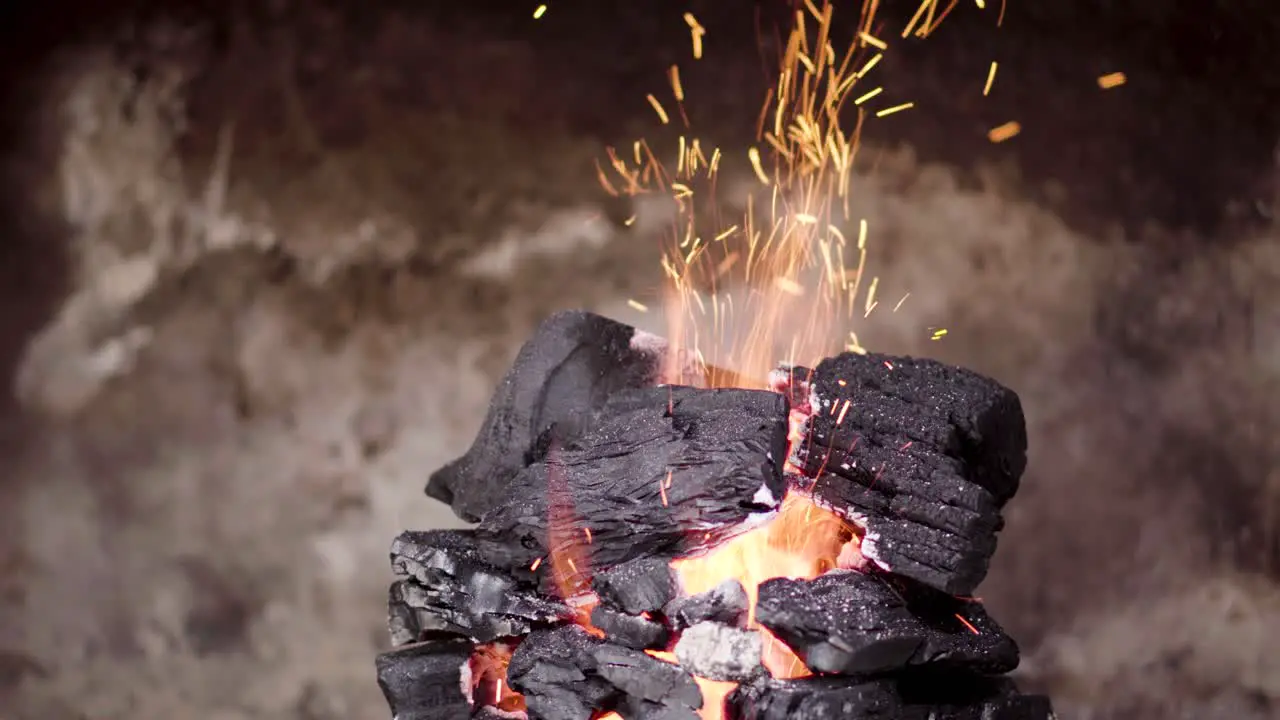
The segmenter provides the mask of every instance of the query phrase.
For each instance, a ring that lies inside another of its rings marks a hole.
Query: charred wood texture
[[[1020,658],[1016,643],[990,618],[980,603],[960,600],[915,583],[852,571],[837,571],[812,580],[773,579],[760,584],[756,619],[787,645],[815,672],[861,675],[890,672],[923,665],[941,665],[994,674],[1014,670]]]
[[[459,639],[436,639],[380,654],[376,660],[377,680],[395,720],[464,720],[471,717],[472,710],[469,695],[469,681],[464,672],[474,649],[472,643]]]
[[[677,579],[668,559],[660,558],[642,558],[617,566],[600,570],[592,577],[592,587],[602,603],[619,611],[633,615],[661,610],[676,597]]]
[[[787,451],[788,407],[784,396],[766,391],[664,387],[619,391],[585,423],[586,429],[547,454],[544,462],[521,471],[511,482],[505,503],[486,513],[479,527],[485,556],[496,566],[520,570],[547,556],[578,557],[574,565],[586,581],[582,558],[598,571],[643,558],[676,558],[722,543],[779,508],[786,487],[780,467]],[[557,538],[549,531],[553,519],[558,519]],[[539,572],[553,572],[544,562]]]
[[[425,493],[449,505],[463,519],[475,523],[499,498],[503,498],[516,474],[541,460],[546,451],[547,433],[554,424],[567,425],[604,404],[618,390],[653,386],[660,381],[666,352],[665,342],[630,326],[583,311],[566,311],[547,318],[520,351],[513,365],[497,387],[484,422],[471,448],[460,458],[431,475]]]
[[[866,678],[835,676],[815,676],[793,680],[760,679],[738,687],[726,698],[726,720],[934,720],[1055,720],[1049,699],[1042,696],[1024,695],[1007,679],[961,674],[911,673],[892,677]]]
[[[812,371],[797,369],[795,375],[806,375],[810,412],[805,439],[793,451],[794,460],[811,482],[801,488],[821,503],[867,527],[862,553],[883,569],[953,594],[968,595],[985,578],[1003,521],[1000,509],[1015,493],[1026,464],[1026,429],[1019,399],[1013,391],[974,372],[929,360],[848,353],[823,361]]]
[[[531,719],[552,720],[588,720],[599,710],[617,710],[626,717],[658,717],[697,720],[696,709],[702,705],[701,693],[692,676],[680,667],[654,658],[643,652],[619,646],[594,637],[578,626],[569,625],[530,634],[513,654],[508,670],[510,686],[524,694]]]
[[[414,642],[432,632],[447,632],[466,636],[478,642],[488,642],[499,638],[523,635],[538,627],[574,617],[573,611],[565,605],[537,594],[530,585],[522,585],[508,572],[496,569],[482,560],[472,532],[468,531],[403,532],[393,543],[391,553],[393,571],[403,578],[392,585],[390,593],[390,626],[394,645]]]
[[[739,581],[730,579],[725,581],[708,591],[675,599],[666,606],[665,614],[675,630],[679,631],[697,624],[710,621],[733,626],[746,627],[749,613],[749,599],[745,589]]]

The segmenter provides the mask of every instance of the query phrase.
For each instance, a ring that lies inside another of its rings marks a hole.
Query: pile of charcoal
[[[1018,647],[972,596],[985,576],[1002,526],[1001,508],[1014,495],[1027,460],[1024,420],[1017,395],[988,378],[928,360],[852,354],[774,373],[771,390],[703,388],[683,375],[672,385],[665,342],[625,325],[583,312],[565,312],[544,321],[500,384],[471,450],[429,478],[427,494],[450,505],[473,529],[405,532],[393,542],[389,621],[393,649],[377,658],[378,681],[396,720],[447,718],[652,719],[898,718],[1040,720],[1054,717],[1047,698],[1021,693],[1005,675],[1019,664]],[[774,518],[788,493],[799,493],[857,527],[856,550],[816,579],[776,578],[760,583],[750,628],[747,588],[732,579],[702,594],[684,593],[671,561],[702,554]],[[788,647],[807,669],[804,677],[777,679],[761,664],[766,638],[756,624]],[[707,706],[699,680],[736,684],[726,697]],[[793,410],[805,414],[803,437],[791,444],[788,429]]]

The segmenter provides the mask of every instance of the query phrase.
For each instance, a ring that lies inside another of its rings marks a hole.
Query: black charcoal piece
[[[793,447],[792,459],[809,481],[795,485],[821,504],[867,528],[862,555],[884,569],[953,594],[970,595],[985,577],[996,546],[995,535],[1004,526],[1000,507],[1015,493],[1027,460],[1025,424],[1017,395],[992,380],[965,370],[927,360],[849,353],[821,362],[815,371],[800,369],[807,379],[809,415],[804,439]]]
[[[491,706],[483,706],[471,716],[471,720],[527,720],[528,715],[524,710],[508,711]]]
[[[763,639],[758,631],[733,627],[714,622],[702,622],[684,630],[674,648],[674,653],[681,666],[696,676],[719,681],[743,682],[754,678],[765,672],[762,662]]]
[[[900,676],[869,679],[837,676],[815,676],[792,680],[759,679],[739,686],[726,698],[726,720],[926,720],[1054,720],[1055,716],[1047,697],[1021,694],[1010,680],[966,674],[907,673]]]
[[[619,389],[653,386],[659,382],[667,350],[665,341],[618,322],[583,311],[565,311],[547,318],[520,350],[512,366],[495,390],[487,415],[470,449],[460,458],[432,474],[425,489],[428,495],[448,504],[461,518],[475,523],[491,507],[506,499],[508,485],[517,472],[541,459],[540,441],[554,424],[571,422],[596,408]]]
[[[628,697],[675,708],[696,709],[702,706],[701,691],[690,673],[680,666],[657,659],[641,651],[605,644],[595,647],[594,655],[598,664],[597,672]]]
[[[626,697],[619,705],[617,709],[618,714],[625,720],[700,720],[701,716],[697,710],[687,707],[666,705],[636,698]]]
[[[571,586],[583,586],[587,572],[604,570],[638,558],[670,558],[691,554],[728,540],[778,510],[785,487],[780,465],[787,448],[787,406],[784,396],[766,391],[664,387],[619,392],[592,419],[589,430],[548,455],[545,462],[522,471],[512,482],[508,503],[489,512],[479,527],[485,556],[497,566],[523,571],[546,557],[581,557],[589,561],[573,563],[580,579]],[[542,563],[538,571],[549,578],[554,563]],[[549,532],[549,518],[558,518],[558,533]],[[552,554],[549,535],[560,537]]]
[[[513,654],[507,669],[508,682],[512,688],[524,695],[529,715],[534,720],[589,720],[597,710],[609,709],[616,705],[619,694],[616,688],[597,673],[597,663],[593,653],[596,647],[605,643],[576,625],[565,625],[547,630],[538,630],[524,638]]]
[[[664,649],[670,642],[670,632],[665,625],[643,617],[622,613],[599,604],[592,611],[590,616],[591,624],[603,632],[610,642],[626,647],[639,650],[650,649]]]
[[[473,645],[464,639],[427,641],[380,654],[376,659],[377,681],[392,712],[393,720],[464,720],[471,717],[472,710],[469,699],[469,672],[465,671],[473,650]]]
[[[964,478],[987,490],[1001,505],[1015,494],[1027,462],[1027,433],[1018,394],[994,380],[965,369],[932,360],[876,354],[845,353],[820,362],[810,378],[812,417],[809,430],[821,445],[840,448],[856,437],[889,447],[910,442],[959,461],[965,467]]]
[[[602,603],[622,612],[633,615],[660,610],[676,596],[677,580],[668,560],[660,558],[641,558],[620,565],[599,571],[592,577],[592,587]]]
[[[677,598],[667,605],[664,612],[673,628],[679,631],[696,624],[709,621],[733,626],[746,627],[748,616],[748,597],[742,583],[730,578],[708,591],[689,596]]]
[[[441,631],[465,635],[479,642],[526,634],[534,628],[573,617],[575,613],[566,605],[538,595],[530,586],[521,585],[507,572],[497,570],[483,561],[474,545],[472,531],[403,532],[392,544],[391,555],[393,571],[404,578],[391,586],[389,605],[389,623],[393,643],[413,642],[425,633]]]
[[[788,646],[815,672],[857,675],[884,673],[924,665],[958,667],[981,673],[1005,673],[1017,667],[1020,652],[1012,639],[991,619],[980,603],[958,599],[912,582],[852,571],[834,571],[813,580],[772,579],[760,584],[755,619]]]
[[[532,720],[587,720],[596,711],[627,707],[644,711],[645,717],[665,717],[659,711],[672,713],[669,717],[689,717],[687,712],[701,707],[701,693],[691,675],[678,666],[654,658],[644,652],[622,647],[594,637],[577,625],[565,625],[553,629],[536,631],[523,640],[512,656],[508,669],[510,686],[524,695]]]

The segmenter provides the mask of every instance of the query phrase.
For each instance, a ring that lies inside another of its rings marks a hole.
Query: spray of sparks
[[[701,359],[708,367],[735,367],[744,377],[762,379],[781,357],[789,363],[812,359],[832,350],[830,340],[846,319],[868,314],[876,305],[877,279],[863,280],[867,262],[867,222],[849,215],[850,180],[864,122],[909,110],[913,106],[873,83],[872,75],[890,45],[873,31],[878,0],[863,5],[855,40],[848,48],[837,49],[831,38],[833,5],[808,2],[796,10],[775,85],[760,112],[756,145],[746,153],[752,171],[765,192],[754,192],[740,221],[703,235],[697,219],[714,203],[715,181],[723,159],[720,149],[709,149],[696,137],[681,135],[674,172],[661,165],[645,141],[635,142],[629,156],[612,149],[599,177],[609,193],[668,192],[679,208],[676,231],[661,264],[667,280],[668,333],[676,352]],[[655,93],[645,97],[662,125],[686,119],[679,67],[668,69],[671,110]],[[927,37],[949,12],[935,0],[925,0],[902,32],[902,37]],[[693,15],[686,14],[695,58],[700,56],[706,31]],[[730,328],[745,318],[746,332],[729,338]],[[862,350],[852,332],[844,343],[846,349]],[[751,290],[732,294],[722,291],[734,284]]]

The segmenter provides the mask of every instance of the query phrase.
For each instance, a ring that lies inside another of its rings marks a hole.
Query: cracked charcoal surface
[[[612,396],[582,434],[569,440],[543,463],[522,471],[512,483],[508,503],[488,512],[480,526],[483,554],[494,564],[520,573],[550,553],[548,518],[554,508],[564,514],[555,551],[587,558],[591,568],[606,569],[638,558],[682,556],[724,541],[743,531],[746,520],[777,510],[785,488],[780,466],[773,460],[785,457],[788,407],[783,395],[764,391],[665,387],[623,391]],[[551,574],[550,562],[538,569],[545,581]],[[579,581],[585,581],[585,568],[578,567]]]
[[[660,558],[641,558],[618,566],[601,570],[592,577],[592,587],[602,603],[628,614],[633,615],[661,610],[676,596],[677,579],[668,561]]]
[[[1025,423],[1017,395],[994,381],[971,372],[928,360],[848,353],[821,362],[810,378],[812,410],[804,441],[795,450],[795,461],[811,482],[802,490],[837,512],[854,518],[868,530],[863,553],[883,568],[953,594],[971,594],[985,577],[996,546],[996,533],[1004,526],[1000,509],[1016,491],[1026,463]]]
[[[813,580],[772,579],[760,585],[755,619],[791,648],[812,671],[856,675],[897,671],[911,666],[938,665],[961,667],[977,672],[996,674],[1012,671],[1020,661],[1016,643],[989,617],[981,603],[959,600],[918,584],[850,571],[829,573]]]
[[[600,604],[592,610],[590,618],[592,625],[601,630],[609,641],[622,646],[638,650],[651,649],[665,649],[670,640],[670,632],[665,625],[639,616],[624,614]]]
[[[659,660],[639,651],[615,645],[592,636],[576,624],[533,632],[517,648],[508,667],[508,677],[511,687],[524,694],[531,718],[550,720],[588,719],[597,710],[606,710],[621,706],[643,710],[646,717],[695,717],[687,714],[701,706],[701,693],[691,675],[677,666]]]
[[[461,457],[430,476],[425,493],[451,506],[457,516],[474,523],[489,509],[507,497],[508,487],[519,472],[540,459],[547,449],[542,443],[553,424],[570,422],[600,406],[617,390],[652,386],[660,380],[663,349],[633,342],[637,333],[633,327],[584,311],[565,311],[546,319],[522,348],[511,368],[495,390],[487,415],[470,449]]]
[[[538,595],[531,587],[522,586],[509,574],[485,564],[474,544],[474,533],[470,531],[404,532],[393,541],[391,552],[393,571],[405,578],[391,585],[389,604],[389,625],[393,643],[397,645],[415,641],[430,631],[443,631],[465,635],[479,642],[527,634],[530,630],[573,616],[573,611],[563,604]]]
[[[696,676],[719,681],[741,682],[750,680],[766,672],[761,660],[764,640],[758,631],[741,629],[713,622],[702,622],[684,630],[673,650],[681,666]]]
[[[870,679],[835,676],[815,676],[793,680],[760,679],[738,687],[726,698],[726,720],[1055,720],[1051,705],[1046,697],[1020,694],[1013,682],[1003,678],[988,678],[966,674],[909,673],[899,677]]]
[[[730,578],[706,592],[674,599],[666,607],[664,611],[673,629],[679,631],[699,623],[710,621],[733,626],[746,627],[748,616],[748,606],[749,600],[745,589],[739,581]]]
[[[463,689],[463,666],[467,664],[474,648],[468,640],[434,640],[380,654],[376,660],[377,682],[392,712],[393,720],[464,720],[470,717],[472,709]]]
[[[966,467],[965,478],[988,491],[1001,505],[1015,495],[1027,463],[1027,438],[1025,422],[1018,394],[995,381],[966,369],[926,359],[870,354],[844,353],[820,362],[811,379],[812,390],[822,402],[815,410],[811,429],[820,445],[841,447],[857,433],[866,441],[893,447],[911,441],[959,461]],[[838,423],[838,413],[829,415],[831,404],[852,401],[843,421]]]

